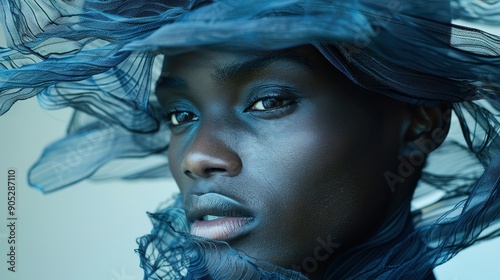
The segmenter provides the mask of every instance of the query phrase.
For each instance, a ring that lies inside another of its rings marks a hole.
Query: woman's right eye
[[[167,118],[172,126],[176,126],[188,123],[194,121],[198,120],[198,118],[194,113],[186,111],[176,111],[168,114]]]

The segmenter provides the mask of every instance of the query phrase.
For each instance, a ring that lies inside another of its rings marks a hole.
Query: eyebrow
[[[292,49],[290,50],[282,51],[274,51],[249,60],[247,59],[243,59],[234,63],[218,68],[211,74],[212,78],[219,83],[227,82],[236,79],[240,77],[244,77],[251,73],[264,68],[276,61],[290,61],[301,65],[312,71],[313,69],[313,64],[310,58],[303,52]],[[165,88],[179,90],[186,90],[189,88],[186,81],[179,77],[171,75],[168,73],[162,73],[156,83],[157,88]]]
[[[211,75],[213,79],[220,83],[231,81],[240,77],[244,77],[251,73],[266,67],[276,61],[290,61],[304,66],[310,70],[313,70],[312,61],[304,54],[294,50],[289,50],[285,51],[275,51],[253,59],[241,61],[215,69],[215,70]]]
[[[168,73],[162,73],[158,79],[156,83],[156,87],[159,88],[166,88],[180,90],[184,90],[188,89],[188,86],[186,82],[182,78],[175,76],[171,75]]]

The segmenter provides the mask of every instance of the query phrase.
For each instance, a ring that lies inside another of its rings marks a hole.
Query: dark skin
[[[419,176],[417,172],[398,185],[396,191],[391,190],[383,175],[385,171],[397,172],[398,155],[407,155],[416,147],[412,142],[421,137],[429,137],[430,130],[445,125],[441,117],[444,107],[422,107],[410,105],[371,93],[356,86],[335,69],[312,47],[306,46],[278,52],[229,52],[197,51],[171,57],[166,61],[157,91],[158,99],[165,109],[172,131],[168,157],[171,171],[184,199],[189,222],[195,222],[190,216],[193,199],[206,193],[215,193],[237,202],[252,217],[249,229],[226,240],[233,248],[243,251],[248,255],[283,267],[298,269],[312,278],[321,278],[329,263],[341,252],[364,241],[374,234],[384,222],[412,193]],[[318,238],[340,245],[333,252],[326,250],[314,251],[318,246]],[[317,267],[303,267],[304,258],[322,256]]]

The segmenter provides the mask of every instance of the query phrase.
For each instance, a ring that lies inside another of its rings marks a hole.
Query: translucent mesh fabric
[[[36,96],[43,107],[50,109],[72,106],[76,110],[66,137],[48,147],[30,171],[30,183],[45,192],[53,191],[88,178],[148,178],[168,175],[168,128],[160,122],[155,113],[154,83],[161,65],[161,52],[167,60],[170,55],[198,49],[249,50],[273,50],[311,43],[338,69],[355,83],[377,94],[383,94],[412,104],[429,105],[444,102],[453,104],[452,133],[439,149],[431,154],[412,202],[412,212],[403,208],[381,231],[365,244],[342,255],[329,270],[330,279],[362,277],[366,278],[397,279],[411,275],[418,279],[479,239],[493,238],[499,235],[498,223],[500,210],[499,192],[500,154],[499,98],[500,90],[500,38],[481,30],[450,24],[452,18],[499,25],[500,19],[499,3],[494,1],[383,1],[379,0],[337,1],[302,1],[292,0],[272,1],[128,1],[114,0],[64,1],[0,0],[0,114],[4,114],[17,101]],[[145,278],[158,279],[163,275],[215,275],[234,265],[241,268],[230,273],[261,273],[263,278],[300,277],[295,273],[246,257],[225,245],[195,238],[170,223],[182,223],[182,214],[169,215],[181,206],[177,205],[152,216],[155,228],[151,234],[139,240],[142,265],[146,272]]]
[[[145,272],[145,279],[249,279],[288,279],[303,280],[307,279],[301,273],[276,266],[266,262],[246,256],[243,252],[232,249],[228,244],[224,242],[205,239],[189,234],[189,227],[186,220],[181,197],[177,195],[170,205],[164,205],[157,213],[149,214],[154,226],[152,233],[138,239],[139,248],[137,251],[141,257],[141,266]]]

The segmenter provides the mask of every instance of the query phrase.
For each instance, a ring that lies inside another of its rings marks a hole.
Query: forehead
[[[157,89],[156,93],[159,99],[164,100],[177,96],[194,97],[207,96],[211,91],[216,92],[217,96],[225,96],[230,95],[236,98],[240,91],[221,91],[221,89],[234,89],[256,80],[279,81],[296,86],[309,95],[318,92],[317,88],[321,87],[323,92],[327,95],[334,95],[338,102],[353,104],[367,111],[379,113],[379,109],[391,106],[395,100],[359,87],[336,68],[313,46],[308,45],[288,49],[269,51],[218,51],[206,50],[189,52],[165,58],[162,72],[157,84]]]
[[[161,77],[158,84],[160,87],[181,89],[186,83],[186,79],[195,81],[203,77],[215,80],[220,84],[227,82],[236,82],[242,78],[246,78],[259,71],[266,69],[277,76],[285,72],[301,72],[306,71],[313,74],[319,78],[325,78],[330,79],[334,76],[339,77],[343,75],[329,63],[320,52],[310,45],[306,45],[287,49],[268,51],[216,51],[208,50],[194,51],[173,56],[166,57],[164,61]]]
[[[183,69],[206,68],[216,66],[219,68],[230,66],[246,64],[244,66],[262,67],[266,66],[275,61],[289,61],[298,63],[311,68],[316,68],[321,65],[325,65],[326,59],[313,46],[307,45],[291,48],[278,50],[264,51],[229,51],[201,50],[193,51],[177,55],[165,57],[163,67],[163,72]]]

